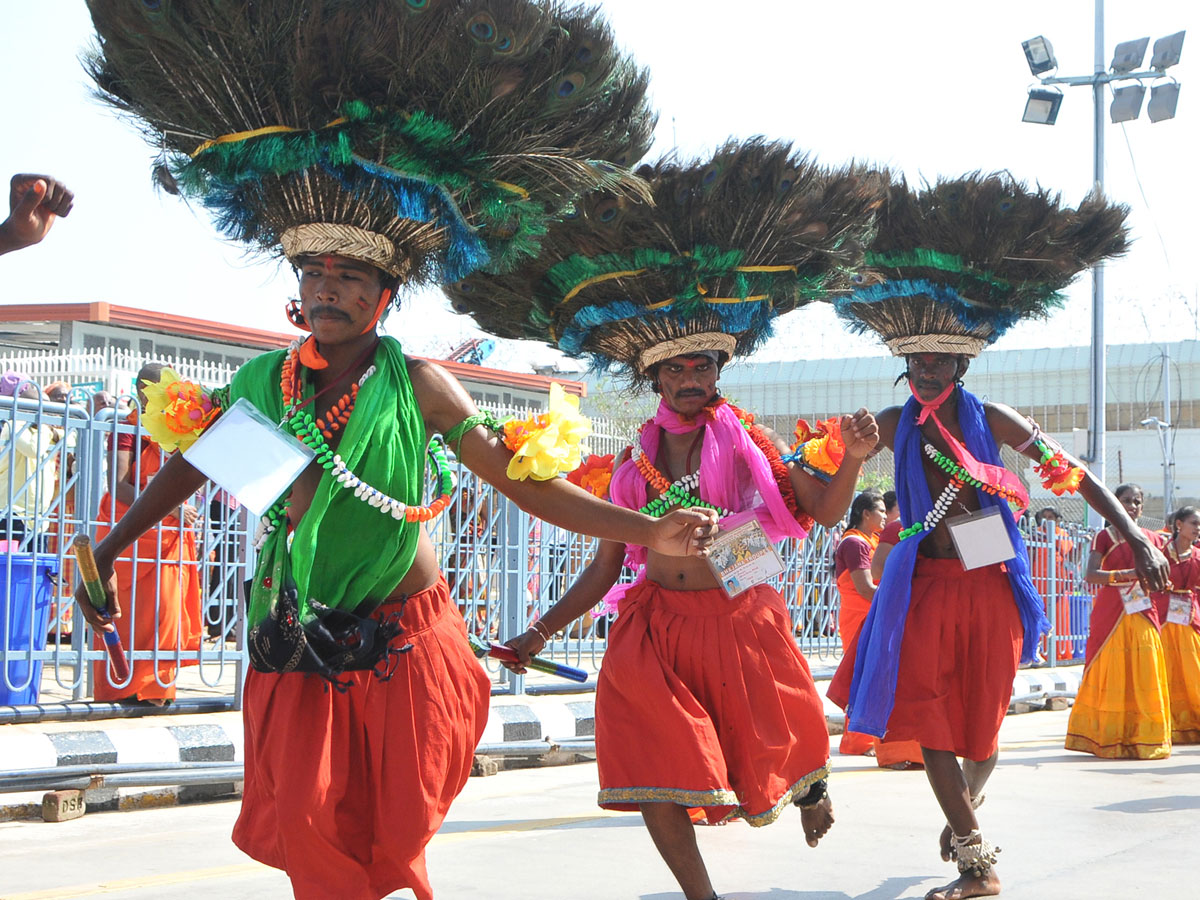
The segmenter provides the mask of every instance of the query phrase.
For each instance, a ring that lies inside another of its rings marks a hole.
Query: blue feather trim
[[[860,303],[879,303],[897,299],[922,296],[949,308],[964,327],[973,330],[983,327],[990,328],[992,333],[987,339],[989,344],[993,342],[1020,320],[1021,316],[1017,311],[972,304],[963,299],[955,289],[947,285],[923,279],[899,279],[859,288],[848,296],[839,297],[834,300],[834,307],[839,316],[850,324],[859,333],[871,329],[854,316],[851,304]]]
[[[446,245],[432,260],[433,275],[440,283],[460,281],[492,260],[492,254],[478,231],[467,222],[449,192],[438,184],[353,156],[353,165],[338,165],[325,160],[320,169],[335,178],[347,192],[360,197],[385,195],[394,208],[396,217],[413,221],[434,223],[446,234]],[[235,240],[263,243],[271,238],[264,224],[259,221],[245,189],[254,182],[229,182],[213,179],[208,186],[203,203],[213,215],[216,225],[222,234]]]
[[[585,307],[577,311],[557,343],[560,350],[569,356],[578,357],[585,353],[584,346],[594,330],[608,326],[612,323],[630,319],[643,320],[652,319],[667,320],[685,327],[693,318],[675,313],[668,307],[661,310],[647,311],[643,306],[627,301],[618,301],[601,307]],[[742,303],[706,305],[705,309],[715,312],[719,318],[721,330],[726,333],[739,336],[739,349],[743,352],[752,352],[770,336],[775,313],[769,301],[748,301]],[[597,357],[593,354],[593,367],[600,371],[606,371],[614,361]]]

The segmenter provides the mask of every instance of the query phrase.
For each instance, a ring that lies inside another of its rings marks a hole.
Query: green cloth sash
[[[259,552],[249,603],[248,625],[257,625],[269,612],[288,573],[297,586],[301,621],[310,622],[309,598],[329,607],[366,614],[390,594],[409,570],[416,553],[420,525],[384,515],[338,484],[326,469],[321,478],[311,504],[295,531],[289,553],[285,525],[278,527]],[[351,471],[368,484],[409,505],[421,506],[424,492],[426,434],[399,342],[384,336],[375,352],[375,372],[362,384],[336,452]],[[231,402],[243,396],[274,421],[282,421],[284,410],[280,382],[286,351],[278,351],[253,358],[236,373],[231,386]],[[304,398],[311,396],[312,386],[306,384]]]

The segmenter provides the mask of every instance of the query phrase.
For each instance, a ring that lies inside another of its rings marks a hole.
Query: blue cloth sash
[[[894,703],[900,655],[921,536],[903,539],[890,554],[859,639],[848,708],[849,730],[883,737]],[[895,437],[895,481],[902,521],[907,525],[924,520],[934,506],[923,466],[923,439],[915,421],[922,409],[914,397],[909,399],[901,413]],[[982,508],[999,507],[1016,553],[1005,565],[1023,627],[1022,662],[1032,662],[1040,636],[1049,630],[1042,600],[1032,584],[1026,547],[1010,508],[1004,499],[979,491],[978,496]],[[979,399],[960,386],[957,392],[958,415],[966,447],[979,461],[1002,466],[999,450],[987,422],[985,408]]]

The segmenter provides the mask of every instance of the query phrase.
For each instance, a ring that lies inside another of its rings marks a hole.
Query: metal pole
[[[1164,344],[1162,362],[1163,392],[1163,421],[1159,429],[1163,455],[1164,481],[1164,520],[1173,507],[1173,471],[1174,463],[1171,445],[1171,430],[1173,425],[1171,417],[1171,381],[1169,344]]]
[[[1106,362],[1104,336],[1104,288],[1103,265],[1098,263],[1093,269],[1092,290],[1093,305],[1092,314],[1090,417],[1091,428],[1088,466],[1102,484],[1105,480],[1106,434]],[[1104,0],[1095,0],[1095,79],[1093,83],[1094,118],[1094,187],[1102,193],[1104,185],[1104,83],[1100,78],[1106,71],[1104,40]]]

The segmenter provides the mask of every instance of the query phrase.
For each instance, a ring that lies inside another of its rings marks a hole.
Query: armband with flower
[[[1045,488],[1060,497],[1065,493],[1076,493],[1085,475],[1085,469],[1070,464],[1061,449],[1056,447],[1052,449],[1045,440],[1035,439],[1034,444],[1041,454],[1041,463],[1034,467]]]
[[[567,475],[567,480],[601,499],[606,499],[613,473],[614,454],[599,455],[591,454],[582,464]]]
[[[798,420],[795,430],[796,441],[792,444],[791,453],[783,457],[785,463],[796,463],[825,482],[838,471],[843,461],[845,453],[845,444],[841,435],[841,426],[839,417],[832,417],[819,421],[811,428],[805,419]]]
[[[582,452],[581,443],[591,432],[591,422],[579,412],[579,398],[573,395],[567,395],[559,384],[552,382],[547,411],[522,420],[509,420],[501,426],[500,435],[504,443],[513,454],[506,473],[511,480],[549,480],[561,474],[571,472],[580,465]]]
[[[228,401],[228,388],[210,390],[198,384],[184,380],[179,373],[169,367],[162,369],[157,381],[143,381],[141,387],[146,399],[145,407],[140,417],[142,427],[151,438],[167,451],[187,450],[216,419]]]

